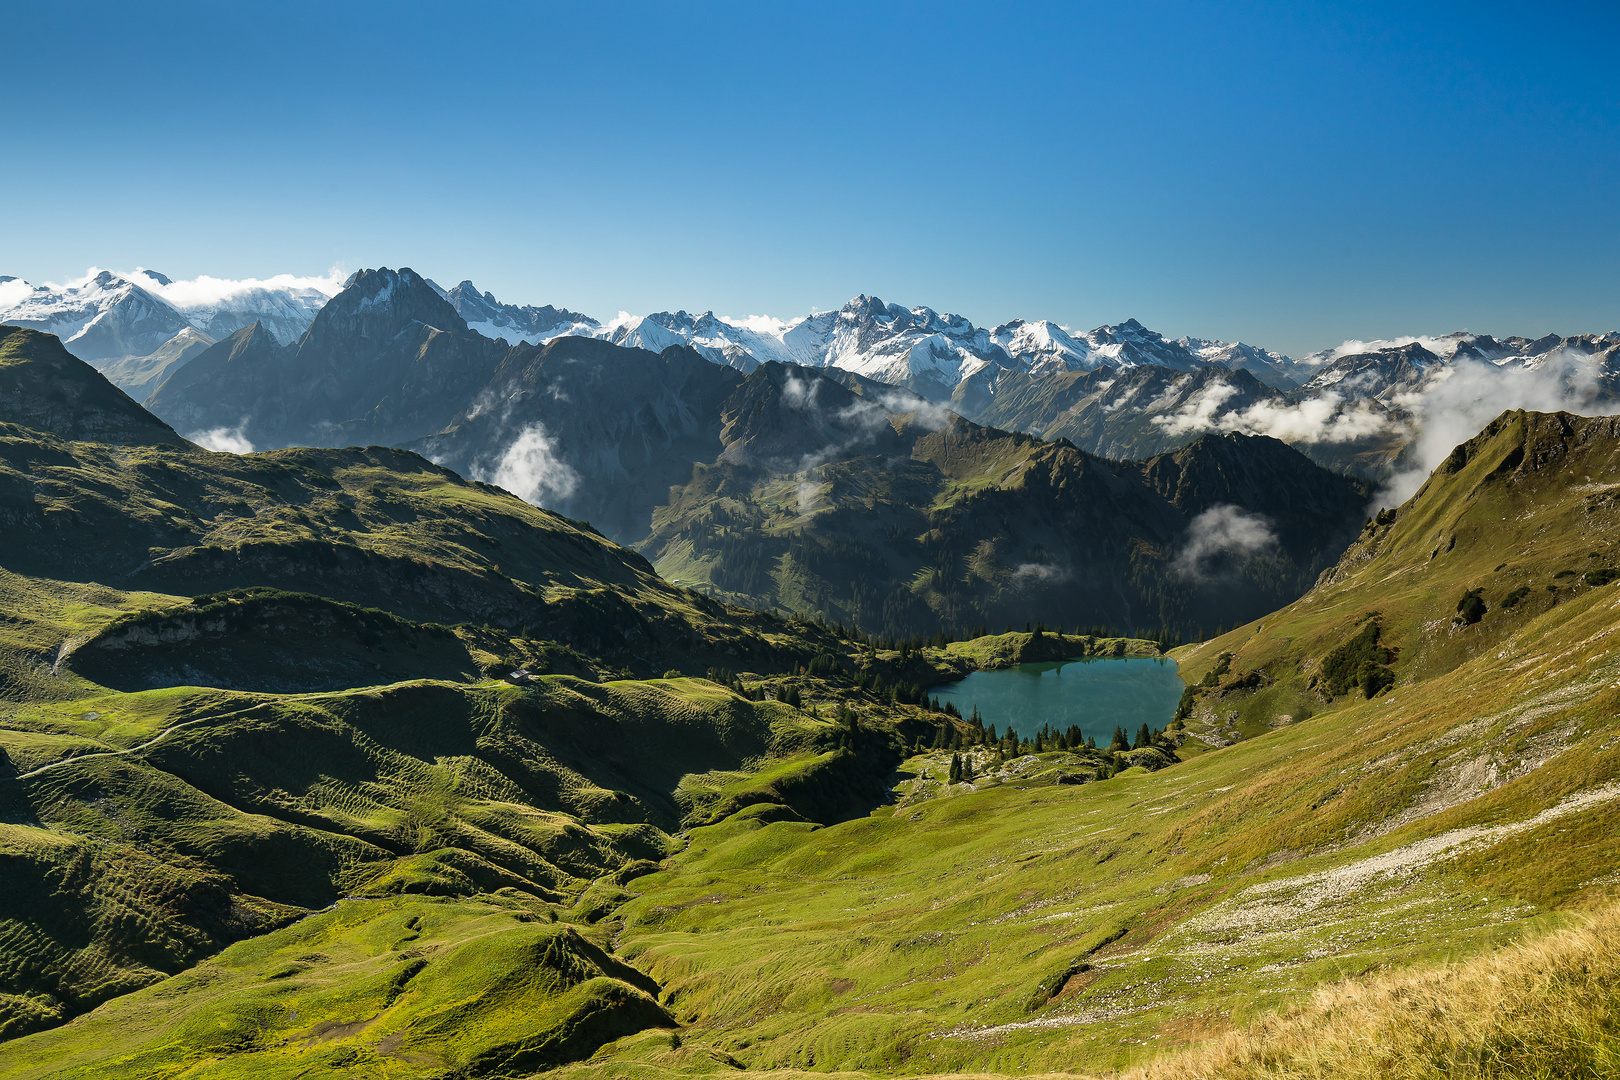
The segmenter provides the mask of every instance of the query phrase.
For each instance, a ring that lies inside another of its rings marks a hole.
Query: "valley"
[[[373,404],[357,428],[397,435],[439,424],[404,447],[313,445],[239,455],[203,449],[36,330],[0,330],[0,1072],[21,1077],[508,1076],[1155,1074],[1308,1068],[1287,1015],[1362,986],[1439,985],[1580,943],[1585,917],[1612,918],[1620,756],[1612,635],[1620,617],[1620,429],[1613,418],[1510,410],[1456,447],[1405,503],[1366,517],[1370,488],[1272,439],[1228,431],[1134,462],[975,423],[874,383],[771,360],[743,373],[679,347],[658,355],[579,337],[481,354],[475,336],[439,333],[376,298],[392,287],[423,308],[445,302],[420,279],[372,277],[290,348],[246,330],[169,392],[247,366],[255,416],[352,347],[320,346],[322,332],[383,341],[376,369],[511,387],[512,417],[439,399],[435,416]],[[937,691],[976,672],[1087,657],[1160,659],[1185,682],[1154,721],[1109,739],[1060,719],[1014,719]],[[649,524],[632,548],[475,474],[489,432],[545,422],[560,462],[609,521]],[[1472,1013],[1379,1073],[1487,1075],[1479,1046],[1521,1063],[1530,1051]],[[1607,1019],[1563,1037],[1552,1005],[1512,1021],[1600,1062],[1618,1045]]]

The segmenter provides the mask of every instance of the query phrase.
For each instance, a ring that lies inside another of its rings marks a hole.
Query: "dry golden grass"
[[[1592,1078],[1620,1076],[1620,907],[1609,907],[1574,927],[1456,964],[1397,972],[1325,986],[1295,1009],[1128,1073],[1128,1080],[1248,1080],[1252,1078],[1395,1078]]]

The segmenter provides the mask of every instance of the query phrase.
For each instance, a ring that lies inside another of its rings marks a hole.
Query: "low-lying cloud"
[[[1270,436],[1295,445],[1383,442],[1392,448],[1404,445],[1399,472],[1389,478],[1373,500],[1372,509],[1397,505],[1410,497],[1456,445],[1472,437],[1503,411],[1517,409],[1590,413],[1604,409],[1601,365],[1578,349],[1561,349],[1530,365],[1514,362],[1498,365],[1470,358],[1434,364],[1415,388],[1389,392],[1384,401],[1355,396],[1357,380],[1351,379],[1299,401],[1261,400],[1242,407],[1228,407],[1238,388],[1217,380],[1187,396],[1169,412],[1148,418],[1168,435],[1181,437],[1209,432],[1233,432]],[[1349,343],[1342,349],[1383,343]]]
[[[184,437],[190,441],[209,450],[242,455],[254,452],[254,446],[245,436],[244,432],[246,420],[234,427],[220,427],[191,433]]]
[[[1236,558],[1250,558],[1264,554],[1276,547],[1277,538],[1268,519],[1231,504],[1219,504],[1198,514],[1189,525],[1184,543],[1171,567],[1184,577],[1203,580],[1218,576]]]
[[[1268,436],[1290,443],[1349,443],[1384,435],[1410,435],[1406,425],[1378,403],[1361,399],[1349,399],[1337,390],[1327,391],[1301,401],[1261,400],[1239,409],[1225,409],[1226,402],[1239,392],[1237,386],[1218,380],[1192,393],[1174,412],[1149,419],[1171,436],[1231,432]]]
[[[1059,584],[1069,580],[1073,576],[1067,568],[1048,562],[1027,562],[1017,565],[1012,571],[1015,578],[1024,583]]]
[[[336,296],[342,289],[347,276],[335,267],[325,276],[303,276],[283,274],[261,279],[222,279],[205,275],[189,280],[174,280],[165,285],[142,269],[128,278],[182,311],[209,309],[270,290],[287,291],[319,303]]]
[[[1396,506],[1410,498],[1455,446],[1475,436],[1486,424],[1507,409],[1590,413],[1601,392],[1598,369],[1583,354],[1561,350],[1531,369],[1516,365],[1501,367],[1473,360],[1461,360],[1434,370],[1421,388],[1399,402],[1412,412],[1418,431],[1406,454],[1409,464],[1389,481],[1375,497],[1373,508]]]
[[[571,496],[580,482],[579,474],[558,455],[555,443],[541,423],[532,423],[523,427],[515,439],[492,467],[478,466],[471,470],[472,478],[499,486],[533,505],[544,506],[549,502],[564,500]]]

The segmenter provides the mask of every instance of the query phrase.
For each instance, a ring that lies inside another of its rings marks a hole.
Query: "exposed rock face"
[[[502,338],[511,343],[540,344],[564,333],[577,332],[587,333],[601,324],[585,315],[549,305],[523,306],[502,303],[488,292],[480,292],[470,280],[465,280],[442,294],[470,328],[490,338]]]

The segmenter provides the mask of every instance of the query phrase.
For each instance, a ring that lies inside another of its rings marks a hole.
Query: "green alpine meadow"
[[[211,451],[180,435],[44,332],[0,328],[0,1074],[10,1078],[650,1078],[690,1076],[1601,1077],[1620,1069],[1620,906],[1620,420],[1511,409],[1453,449],[1408,500],[1344,526],[1369,484],[1325,471],[1277,440],[1206,441],[1137,463],[1095,458],[1072,445],[895,411],[844,456],[788,472],[807,435],[789,413],[815,375],[777,368],[745,377],[718,414],[724,450],[649,507],[643,551],[397,446]],[[1154,722],[1011,720],[952,688],[968,677],[1064,678],[1054,661],[1107,665],[1153,659],[1185,687]],[[1275,532],[1247,553],[1234,541],[1201,564],[1176,535],[1243,499]],[[828,417],[860,424],[863,397],[827,382]],[[1030,601],[1031,551],[1071,570]]]
[[[894,0],[153,3],[0,3],[6,74],[0,154],[0,1080],[1620,1080],[1620,91],[1616,2],[907,3]]]

